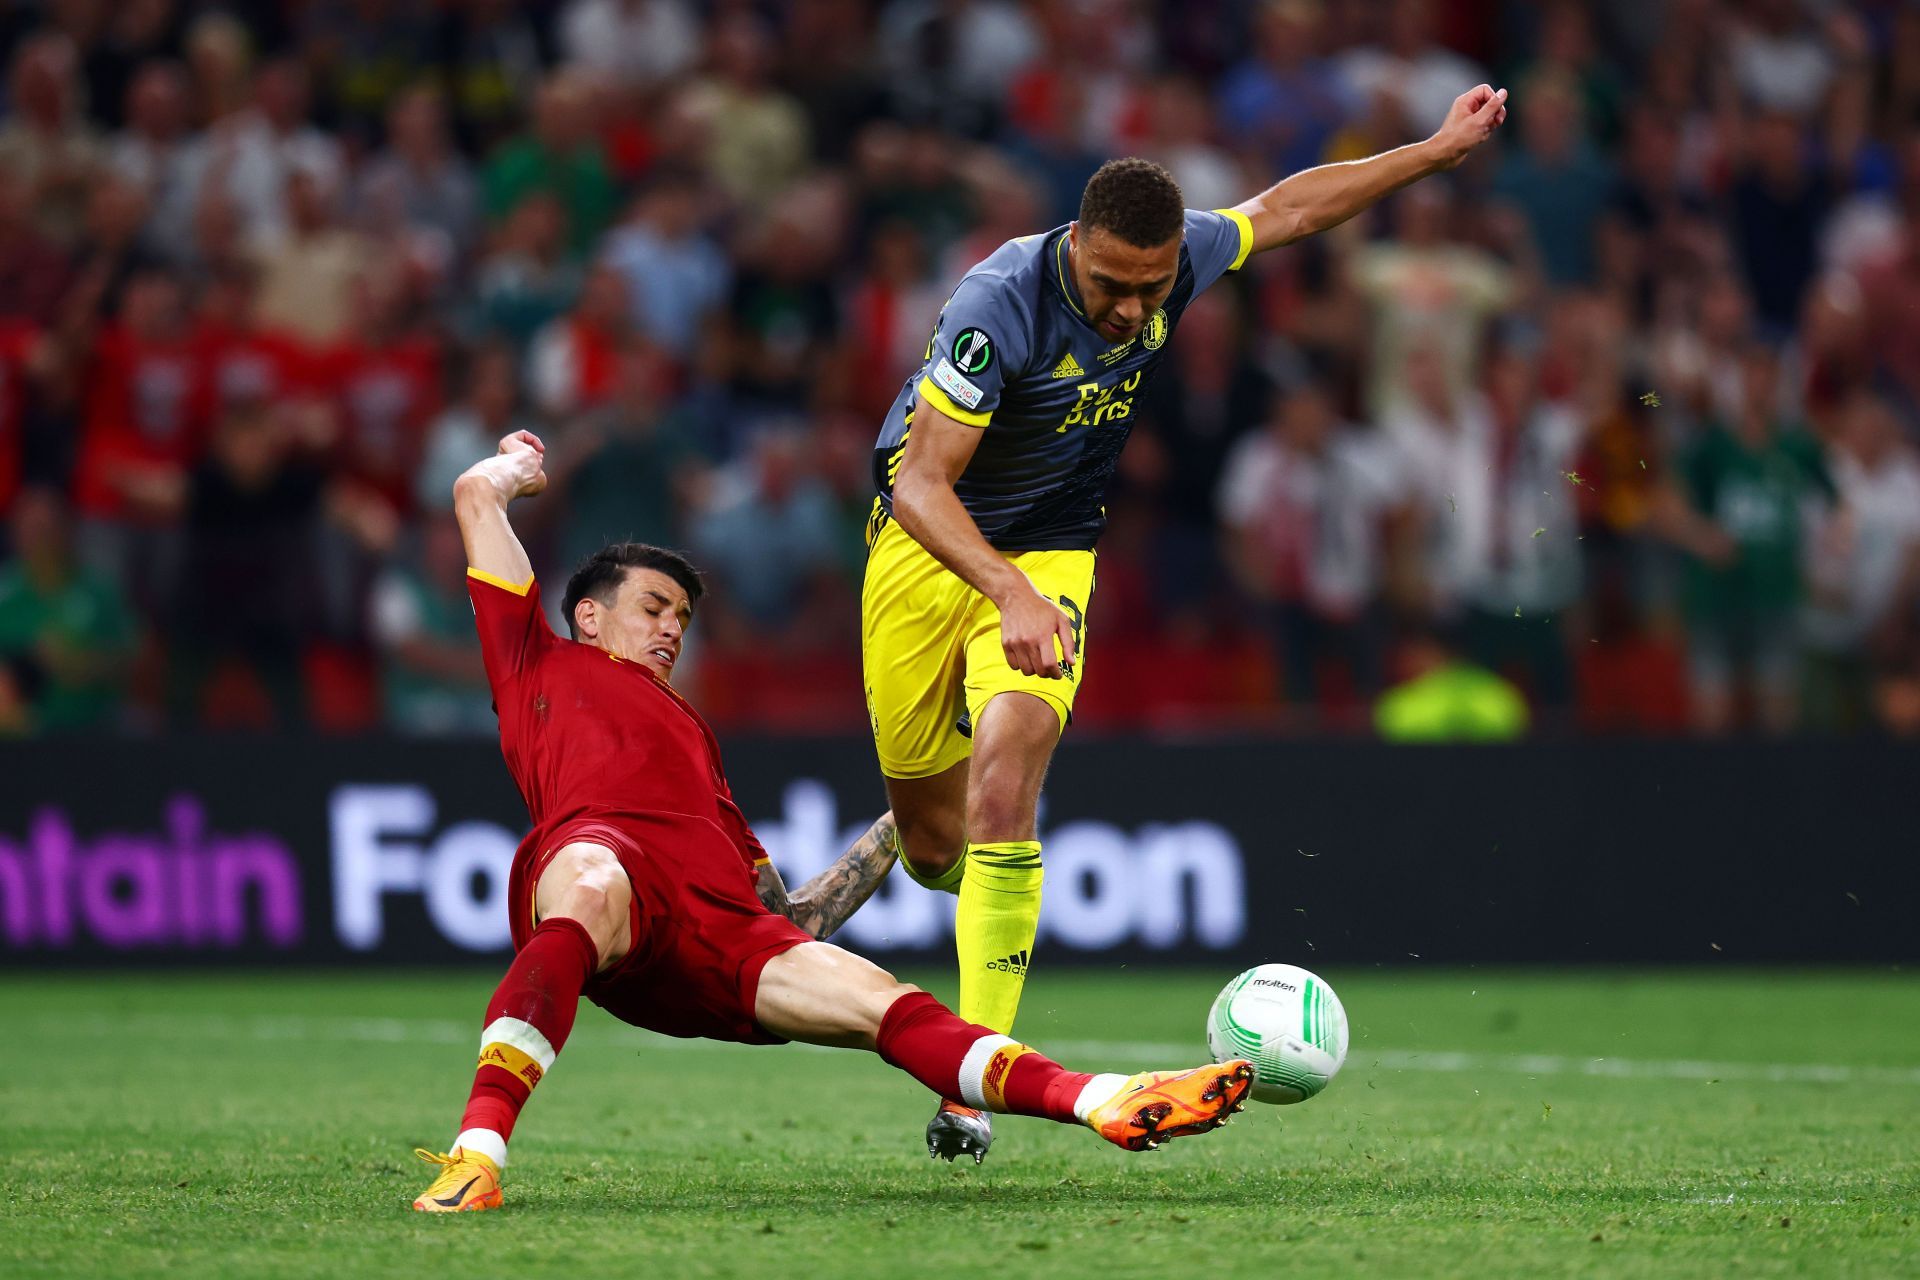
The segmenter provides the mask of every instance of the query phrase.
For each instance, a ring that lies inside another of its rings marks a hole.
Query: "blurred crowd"
[[[1511,118],[1494,146],[1319,239],[1259,257],[1192,306],[1142,407],[1110,508],[1079,718],[1086,726],[1368,731],[1410,738],[1563,731],[1920,733],[1920,8],[1903,0],[1182,0],[261,0],[0,1],[0,482],[0,728],[12,733],[203,728],[491,733],[493,722],[466,603],[451,480],[513,428],[547,440],[551,492],[514,513],[545,582],[611,537],[687,547],[716,583],[687,662],[696,700],[723,726],[859,730],[857,599],[875,434],[955,281],[1004,240],[1064,223],[1101,160],[1136,153],[1168,165],[1194,207],[1232,206],[1291,172],[1425,137],[1457,93],[1483,80],[1511,88]]]

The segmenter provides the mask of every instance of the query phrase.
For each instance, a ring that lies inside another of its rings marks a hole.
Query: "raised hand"
[[[1442,169],[1451,169],[1457,166],[1474,150],[1484,143],[1507,118],[1507,89],[1495,90],[1487,84],[1480,84],[1457,97],[1443,122],[1431,139],[1440,152]]]
[[[500,439],[495,457],[487,460],[477,468],[486,472],[506,500],[540,494],[547,486],[547,477],[544,470],[545,444],[530,431],[518,430]]]

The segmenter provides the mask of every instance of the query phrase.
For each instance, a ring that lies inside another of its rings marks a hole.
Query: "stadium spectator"
[[[1515,270],[1486,251],[1451,237],[1449,224],[1455,214],[1453,195],[1440,180],[1429,180],[1402,194],[1395,208],[1397,236],[1362,246],[1351,255],[1351,278],[1371,309],[1370,363],[1366,381],[1366,407],[1371,414],[1385,413],[1406,381],[1405,362],[1414,346],[1431,346],[1438,354],[1449,386],[1456,396],[1465,392],[1476,377],[1488,321],[1517,298],[1523,284]]]
[[[1278,396],[1266,427],[1243,437],[1226,460],[1218,501],[1227,561],[1243,591],[1268,614],[1291,703],[1315,706],[1325,666],[1344,661],[1352,687],[1369,700],[1383,685],[1386,636],[1380,591],[1405,511],[1406,483],[1396,460],[1375,436],[1340,422],[1326,389],[1307,379]]]
[[[617,83],[646,90],[687,72],[701,54],[702,32],[694,15],[682,0],[568,0],[558,19],[559,41],[562,57],[569,65],[599,74]]]
[[[804,114],[799,105],[773,82],[773,37],[765,22],[749,10],[737,10],[720,18],[710,38],[711,74],[688,87],[682,107],[706,129],[708,173],[719,189],[750,214],[766,208],[776,195],[800,177],[810,155],[811,143]]]
[[[189,85],[183,69],[171,61],[154,61],[141,67],[127,89],[126,125],[109,143],[106,162],[111,170],[143,191],[152,214],[145,233],[149,242],[172,262],[184,264],[191,255],[193,218],[198,194],[189,162]]]
[[[205,395],[180,281],[165,271],[147,268],[128,281],[117,317],[100,328],[80,362],[82,394],[79,445],[74,480],[80,553],[93,569],[111,575],[151,611],[169,600],[178,580],[180,545],[178,529],[186,472],[197,462],[205,442]]]
[[[601,260],[624,281],[633,329],[677,358],[686,360],[726,299],[732,276],[727,256],[703,228],[702,192],[691,175],[669,172],[655,176],[635,202],[628,220],[608,235]]]
[[[320,517],[325,475],[304,453],[291,409],[257,403],[237,406],[221,416],[204,462],[192,472],[185,497],[186,567],[167,629],[172,675],[171,699],[174,723],[185,726],[205,720],[232,727],[250,724],[292,728],[308,723],[300,665],[302,648],[317,629],[315,537]],[[245,695],[230,692],[236,684],[249,687]]]
[[[12,704],[5,731],[70,732],[111,729],[124,697],[125,680],[137,638],[132,613],[114,577],[85,567],[73,554],[66,505],[55,491],[36,486],[23,492],[12,506],[10,525],[12,559],[0,567],[0,658],[11,697],[0,696],[0,704]]]
[[[1870,725],[1873,673],[1898,651],[1898,623],[1920,603],[1920,462],[1891,406],[1883,398],[1862,390],[1843,407],[1837,448],[1829,455],[1838,504],[1814,538],[1805,626],[1808,647],[1805,716],[1808,727],[1826,731],[1858,731]]]
[[[631,313],[624,276],[604,264],[589,271],[575,306],[568,314],[550,322],[536,336],[528,354],[527,383],[534,408],[551,419],[562,419],[603,403],[613,392],[619,355],[631,339]]]
[[[345,176],[345,157],[338,141],[312,125],[309,83],[305,69],[294,59],[281,59],[265,64],[251,80],[251,101],[245,105],[227,104],[192,143],[184,164],[187,181],[203,201],[217,193],[232,201],[239,212],[248,242],[269,245],[299,231],[307,212],[293,208],[297,175],[331,200],[341,189]],[[218,58],[241,58],[240,70],[219,63],[221,76],[244,75],[244,46],[237,55],[217,42]]]
[[[1791,730],[1796,720],[1801,654],[1795,621],[1805,593],[1802,571],[1804,508],[1811,503],[1830,502],[1836,493],[1818,442],[1781,418],[1778,405],[1779,362],[1772,349],[1753,344],[1743,356],[1740,410],[1731,420],[1714,420],[1693,439],[1677,460],[1676,489],[1662,503],[1662,528],[1691,556],[1686,586],[1693,707],[1697,726],[1706,733],[1723,732],[1747,722],[1776,734]],[[1751,714],[1741,716],[1743,692]]]
[[[338,474],[362,487],[400,515],[411,511],[417,471],[424,453],[427,428],[442,406],[442,355],[438,342],[418,323],[408,280],[393,272],[370,271],[352,280],[350,287],[351,322],[337,343],[315,351],[313,377],[341,418],[336,467]]]
[[[582,286],[583,272],[566,254],[565,211],[557,197],[537,192],[525,198],[493,236],[493,246],[477,268],[471,325],[483,335],[504,337],[517,347],[525,347],[544,327],[571,308]]]
[[[455,131],[465,155],[488,155],[515,132],[524,118],[525,106],[539,91],[549,53],[545,37],[527,7],[512,0],[467,0],[440,7],[438,28],[434,36],[434,64],[448,94]],[[517,197],[487,211],[494,219],[518,203]]]
[[[926,341],[951,289],[927,276],[928,254],[915,226],[902,220],[880,224],[867,238],[869,258],[865,272],[855,280],[842,306],[847,321],[843,337],[854,384],[855,407],[870,420],[884,415],[905,378],[922,363]]]
[[[1595,227],[1614,182],[1611,170],[1590,145],[1580,118],[1582,105],[1577,84],[1562,71],[1541,70],[1520,88],[1519,95],[1529,104],[1518,120],[1520,147],[1508,151],[1493,181],[1494,195],[1523,213],[1548,279],[1557,286],[1590,279],[1594,269],[1593,247]]]
[[[1522,692],[1496,673],[1467,662],[1434,631],[1419,631],[1407,638],[1401,647],[1400,663],[1405,677],[1381,695],[1374,704],[1374,726],[1381,739],[1395,743],[1494,742],[1514,741],[1527,735],[1531,716]]]
[[[263,327],[259,310],[257,273],[248,265],[227,268],[206,281],[201,290],[193,338],[200,364],[199,389],[214,417],[239,404],[270,403],[304,398],[314,393],[314,362],[311,350],[288,334]]]
[[[564,212],[569,247],[576,256],[589,254],[614,213],[615,189],[604,151],[594,132],[590,87],[578,73],[559,73],[542,84],[535,98],[532,129],[495,150],[482,176],[485,208],[490,219],[503,219],[533,193],[543,193],[556,198]]]
[[[1750,286],[1758,318],[1776,342],[1788,334],[1799,318],[1803,294],[1818,265],[1818,234],[1833,200],[1829,177],[1804,154],[1809,143],[1797,118],[1781,112],[1754,119],[1745,126],[1736,178],[1730,194],[1732,228],[1744,275]],[[1852,157],[1834,157],[1832,163],[1847,164]]]
[[[726,588],[715,595],[728,603],[716,618],[719,643],[752,649],[774,647],[786,652],[821,645],[827,638],[844,639],[851,614],[850,586],[838,576],[841,530],[831,488],[809,469],[810,441],[803,430],[766,429],[756,437],[744,458],[714,474],[690,522],[689,540],[703,565]]]
[[[383,249],[340,221],[338,194],[324,171],[296,168],[286,177],[287,217],[285,230],[262,238],[254,254],[259,270],[258,314],[263,325],[317,346],[341,340],[351,322],[355,282],[383,267]]]
[[[458,381],[463,389],[459,399],[437,417],[427,431],[414,497],[416,508],[424,513],[450,509],[453,481],[491,444],[520,429],[532,430],[532,420],[521,415],[518,362],[511,348],[496,343],[475,348],[468,355]]]
[[[1141,156],[1158,161],[1172,173],[1190,207],[1206,209],[1229,207],[1239,202],[1257,183],[1244,177],[1233,156],[1213,140],[1213,121],[1204,94],[1192,79],[1177,76],[1164,78],[1154,87],[1144,136],[1136,149]],[[1288,168],[1262,168],[1260,172],[1289,172]]]
[[[0,512],[8,511],[19,488],[29,457],[30,416],[41,385],[55,372],[57,352],[45,333],[29,320],[0,316]]]
[[[1326,13],[1320,0],[1264,0],[1251,19],[1251,53],[1228,72],[1216,92],[1218,118],[1230,124],[1233,141],[1253,154],[1260,173],[1293,173],[1320,163],[1335,132],[1362,99],[1352,96],[1354,86],[1341,78],[1324,55],[1321,43]],[[1206,208],[1229,205],[1244,196],[1237,192],[1230,199],[1196,204]],[[1186,176],[1174,169],[1184,192],[1193,195]]]
[[[471,606],[465,591],[465,553],[452,515],[442,512],[427,518],[402,554],[390,562],[372,591],[370,632],[379,650],[383,712],[386,724],[398,733],[427,736],[484,735],[494,731],[497,723],[482,661]]]
[[[702,468],[685,421],[669,409],[674,372],[671,360],[657,349],[634,342],[617,356],[609,401],[559,432],[548,452],[549,487],[564,496],[564,505],[552,504],[559,522],[555,576],[563,576],[612,539],[670,546],[684,542],[686,500]]]
[[[356,180],[353,202],[357,217],[363,224],[400,229],[411,242],[408,258],[437,268],[436,274],[452,271],[471,250],[478,230],[478,192],[472,169],[453,147],[441,94],[429,85],[417,85],[396,94],[386,114],[387,146],[369,159]]]
[[[31,191],[24,176],[0,164],[0,314],[17,315],[42,324],[51,322],[69,282],[70,266],[65,252],[55,240],[41,233],[35,225]]]
[[[955,5],[936,0],[907,0],[887,6],[881,17],[877,43],[879,57],[886,72],[891,114],[898,119],[929,125],[960,137],[982,138],[989,132],[1012,80],[1042,53],[1042,37],[1032,14],[1022,6],[997,0]]]
[[[80,223],[90,184],[103,158],[101,139],[86,117],[79,84],[76,49],[65,36],[49,33],[28,38],[16,50],[8,73],[9,114],[0,128],[0,170],[10,171],[25,188],[26,202],[37,230],[58,243],[70,242]]]
[[[1409,120],[1422,122],[1443,119],[1455,96],[1487,78],[1481,69],[1468,59],[1438,44],[1434,38],[1434,3],[1430,0],[1390,0],[1383,41],[1349,49],[1334,59],[1337,73],[1345,84],[1350,101],[1367,101],[1386,90],[1398,98]]]
[[[309,65],[313,67],[331,119],[349,145],[363,151],[376,136],[394,101],[426,71],[430,44],[429,5],[389,0],[321,0],[303,7],[299,20],[303,24],[302,42]]]

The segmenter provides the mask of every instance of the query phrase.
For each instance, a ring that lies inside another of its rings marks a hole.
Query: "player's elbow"
[[[951,493],[951,481],[922,465],[911,465],[910,458],[896,477],[893,492],[893,509],[895,518],[909,535],[919,537],[928,501],[937,488],[944,487]]]

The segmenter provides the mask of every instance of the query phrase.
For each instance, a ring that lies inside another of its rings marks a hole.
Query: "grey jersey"
[[[1251,224],[1237,211],[1188,211],[1173,291],[1136,337],[1115,346],[1102,338],[1085,317],[1067,262],[1067,227],[1010,241],[970,271],[950,297],[939,319],[923,367],[908,378],[889,411],[873,456],[880,511],[892,515],[892,488],[919,396],[947,415],[984,433],[954,491],[987,540],[1001,551],[1092,549],[1104,525],[1103,499],[1131,429],[1135,398],[1158,364],[1181,315],[1201,290],[1243,263],[1252,246]]]

